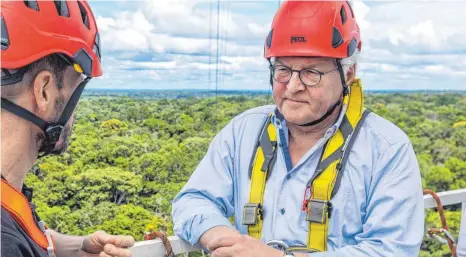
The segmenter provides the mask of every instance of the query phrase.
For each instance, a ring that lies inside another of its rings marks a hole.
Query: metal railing
[[[166,254],[165,248],[161,240],[156,239],[154,240],[144,241],[136,243],[132,250],[133,257],[162,257]],[[462,203],[462,211],[466,210],[466,189],[461,189],[459,190],[455,190],[438,193],[438,195],[440,198],[443,206],[452,205]],[[174,254],[185,254],[187,257],[189,252],[199,251],[200,249],[192,246],[179,238],[175,236],[168,237],[171,244]],[[424,204],[426,209],[431,208],[438,207],[432,196],[428,195],[424,195]],[[466,219],[466,216],[462,217]],[[461,215],[466,215],[464,213]]]

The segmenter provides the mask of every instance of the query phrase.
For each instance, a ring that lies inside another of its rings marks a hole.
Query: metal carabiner
[[[456,245],[456,241],[454,237],[450,232],[451,231],[443,229],[443,231],[446,237],[450,239],[454,245],[455,243]]]
[[[271,240],[266,243],[266,245],[273,246],[271,247],[276,246],[281,247],[278,249],[284,251],[289,248],[289,245],[284,242],[285,241],[279,240]]]
[[[452,234],[447,230],[443,228],[437,228],[439,229],[434,228],[430,228],[429,230],[428,228],[428,232],[426,235],[431,238],[435,238],[438,241],[443,244],[447,244],[449,242],[444,238],[443,238],[436,234],[438,233],[440,233],[444,234],[447,239],[452,240],[450,241],[454,244],[456,244],[456,241]]]
[[[446,244],[448,243],[447,240],[441,237],[436,234],[433,234],[431,235],[427,233],[426,236],[432,239],[436,240],[442,244]]]

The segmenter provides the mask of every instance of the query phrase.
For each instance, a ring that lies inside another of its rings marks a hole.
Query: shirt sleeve
[[[233,227],[231,223],[228,219],[234,212],[233,198],[233,152],[234,154],[233,127],[230,121],[212,141],[206,154],[185,185],[173,201],[172,206],[172,214],[175,234],[184,240],[189,242],[193,245],[197,244],[204,232],[216,226],[226,226]]]
[[[392,145],[380,156],[374,168],[368,193],[366,211],[362,218],[363,226],[361,232],[355,238],[357,245],[348,245],[333,251],[309,254],[310,257],[387,257],[391,256],[402,257],[418,256],[424,233],[424,206],[421,177],[416,157],[410,142],[400,142]]]
[[[0,256],[5,257],[34,257],[34,255],[27,244],[15,236],[9,233],[3,232],[1,234],[1,254]]]

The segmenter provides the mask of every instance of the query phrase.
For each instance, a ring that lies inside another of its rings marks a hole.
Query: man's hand
[[[280,257],[284,256],[284,252],[276,249],[263,243],[258,240],[247,235],[233,235],[235,236],[219,237],[214,239],[207,244],[207,249],[212,252],[212,257],[245,257],[243,256],[252,257]]]
[[[203,247],[207,249],[207,247],[211,241],[221,238],[226,237],[241,236],[240,232],[236,230],[231,227],[223,226],[217,226],[210,229],[203,234],[200,239],[200,243]]]
[[[120,236],[110,235],[102,231],[98,231],[86,237],[83,241],[83,243],[78,255],[80,257],[132,257],[131,251],[128,248],[133,246],[135,242],[134,238],[130,236]]]

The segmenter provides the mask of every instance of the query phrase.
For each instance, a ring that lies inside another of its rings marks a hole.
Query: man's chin
[[[314,115],[311,114],[307,115],[303,115],[303,113],[298,111],[285,111],[285,113],[282,113],[285,119],[288,123],[291,123],[299,126],[300,125],[308,124],[308,123],[312,122],[318,118],[315,118],[314,120]]]
[[[284,115],[285,119],[288,123],[293,123],[291,124],[299,125],[308,123],[307,119],[300,116],[292,115]]]

